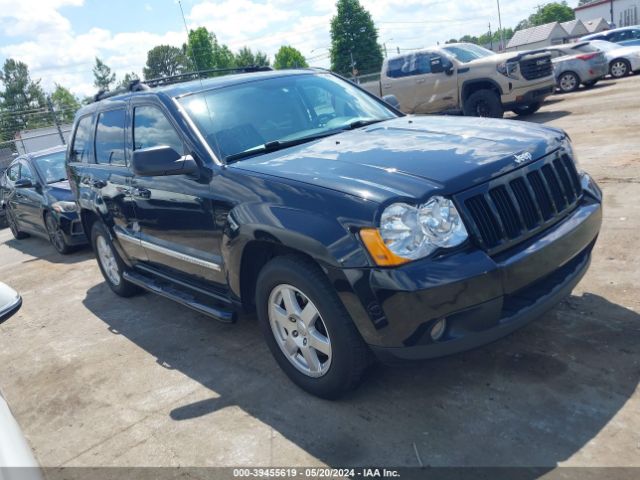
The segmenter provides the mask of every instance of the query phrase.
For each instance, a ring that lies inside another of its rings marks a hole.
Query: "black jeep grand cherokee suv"
[[[238,74],[153,88],[137,84],[130,92],[96,101],[78,112],[68,152],[68,168],[86,232],[90,235],[103,275],[113,291],[122,296],[132,295],[142,287],[224,321],[233,321],[237,310],[256,308],[261,328],[276,360],[293,381],[311,393],[330,399],[356,384],[375,352],[379,357],[413,359],[446,355],[490,342],[540,316],[573,289],[587,269],[601,222],[601,193],[591,177],[577,170],[569,139],[561,130],[520,122],[471,118],[405,116],[351,83],[324,71],[305,70]]]

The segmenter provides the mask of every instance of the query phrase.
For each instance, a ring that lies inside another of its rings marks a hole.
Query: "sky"
[[[40,79],[45,91],[52,91],[57,82],[81,97],[94,94],[92,69],[97,55],[121,78],[129,71],[141,75],[148,50],[159,44],[182,45],[186,39],[185,26],[177,0],[0,0],[0,62],[12,57],[28,64],[33,79]],[[289,44],[297,48],[305,55],[312,66],[329,67],[330,19],[335,13],[335,0],[181,0],[186,22],[189,29],[205,26],[234,51],[244,46],[265,51],[271,58],[282,44]],[[498,26],[498,10],[495,0],[360,0],[371,13],[379,32],[379,42],[385,44],[390,53],[399,49],[409,49],[425,47],[467,34],[478,35]],[[546,3],[540,0],[501,0],[502,27],[511,27],[534,11],[537,5]],[[572,6],[578,2],[574,0],[568,3]]]

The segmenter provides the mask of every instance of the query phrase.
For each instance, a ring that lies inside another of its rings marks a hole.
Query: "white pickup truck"
[[[554,92],[555,80],[550,54],[546,53],[511,52],[498,54],[477,45],[465,43],[455,43],[395,56],[384,60],[379,81],[363,83],[359,86],[380,97],[393,95],[399,103],[399,109],[406,113],[416,114],[439,113],[460,113],[471,116],[502,117],[505,110],[511,110],[520,115],[530,114],[538,110],[545,98]]]

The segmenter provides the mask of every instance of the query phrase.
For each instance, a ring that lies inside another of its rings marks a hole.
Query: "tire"
[[[46,212],[44,216],[44,220],[46,229],[49,236],[50,242],[57,252],[63,255],[69,254],[74,249],[67,244],[59,225],[56,221],[51,213]]]
[[[137,286],[125,280],[122,275],[127,268],[114,247],[104,226],[99,220],[93,223],[91,234],[91,241],[99,267],[106,282],[114,293],[122,297],[129,297],[138,293],[142,290]]]
[[[29,235],[19,229],[19,225],[13,214],[9,208],[7,208],[6,211],[7,222],[12,234],[16,240],[21,240],[29,237]]]
[[[567,71],[562,73],[558,78],[557,85],[562,93],[569,93],[578,90],[580,84],[580,80],[577,74],[571,71]]]
[[[615,59],[610,63],[609,74],[614,78],[622,78],[628,75],[631,70],[630,65],[628,61],[624,59]]]
[[[528,105],[523,105],[514,107],[512,111],[518,115],[523,116],[530,115],[538,111],[542,107],[542,102],[535,102]]]
[[[463,112],[465,116],[471,116],[497,118],[502,118],[504,114],[504,110],[499,97],[494,91],[485,89],[483,90],[479,90],[468,96],[463,105]]]
[[[256,301],[259,323],[269,349],[277,362],[291,380],[304,390],[316,396],[327,399],[334,399],[356,387],[370,362],[371,355],[335,290],[319,267],[302,256],[289,255],[275,258],[265,265],[259,274],[257,282]]]
[[[586,88],[584,89],[589,89],[596,85],[597,84],[599,80],[591,80],[593,81],[584,82],[583,85]]]

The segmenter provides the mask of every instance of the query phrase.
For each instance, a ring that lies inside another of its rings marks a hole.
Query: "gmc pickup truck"
[[[506,110],[511,110],[520,115],[528,115],[538,110],[545,98],[554,92],[555,81],[551,58],[548,52],[539,53],[513,52],[498,54],[474,44],[458,43],[427,49],[389,58],[384,60],[379,81],[363,83],[361,87],[380,97],[392,95],[398,100],[400,110],[408,114],[461,113],[465,115],[501,118]]]
[[[372,359],[418,359],[447,355],[491,342],[538,318],[570,292],[586,272],[601,223],[601,193],[591,177],[577,168],[569,137],[559,129],[508,120],[406,116],[350,82],[325,71],[306,69],[243,73],[154,87],[134,82],[128,91],[101,96],[77,113],[67,154],[69,176],[85,231],[89,236],[106,282],[115,293],[126,298],[143,288],[222,321],[233,322],[238,311],[256,311],[260,328],[275,360],[295,383],[315,395],[331,399],[356,385]]]

